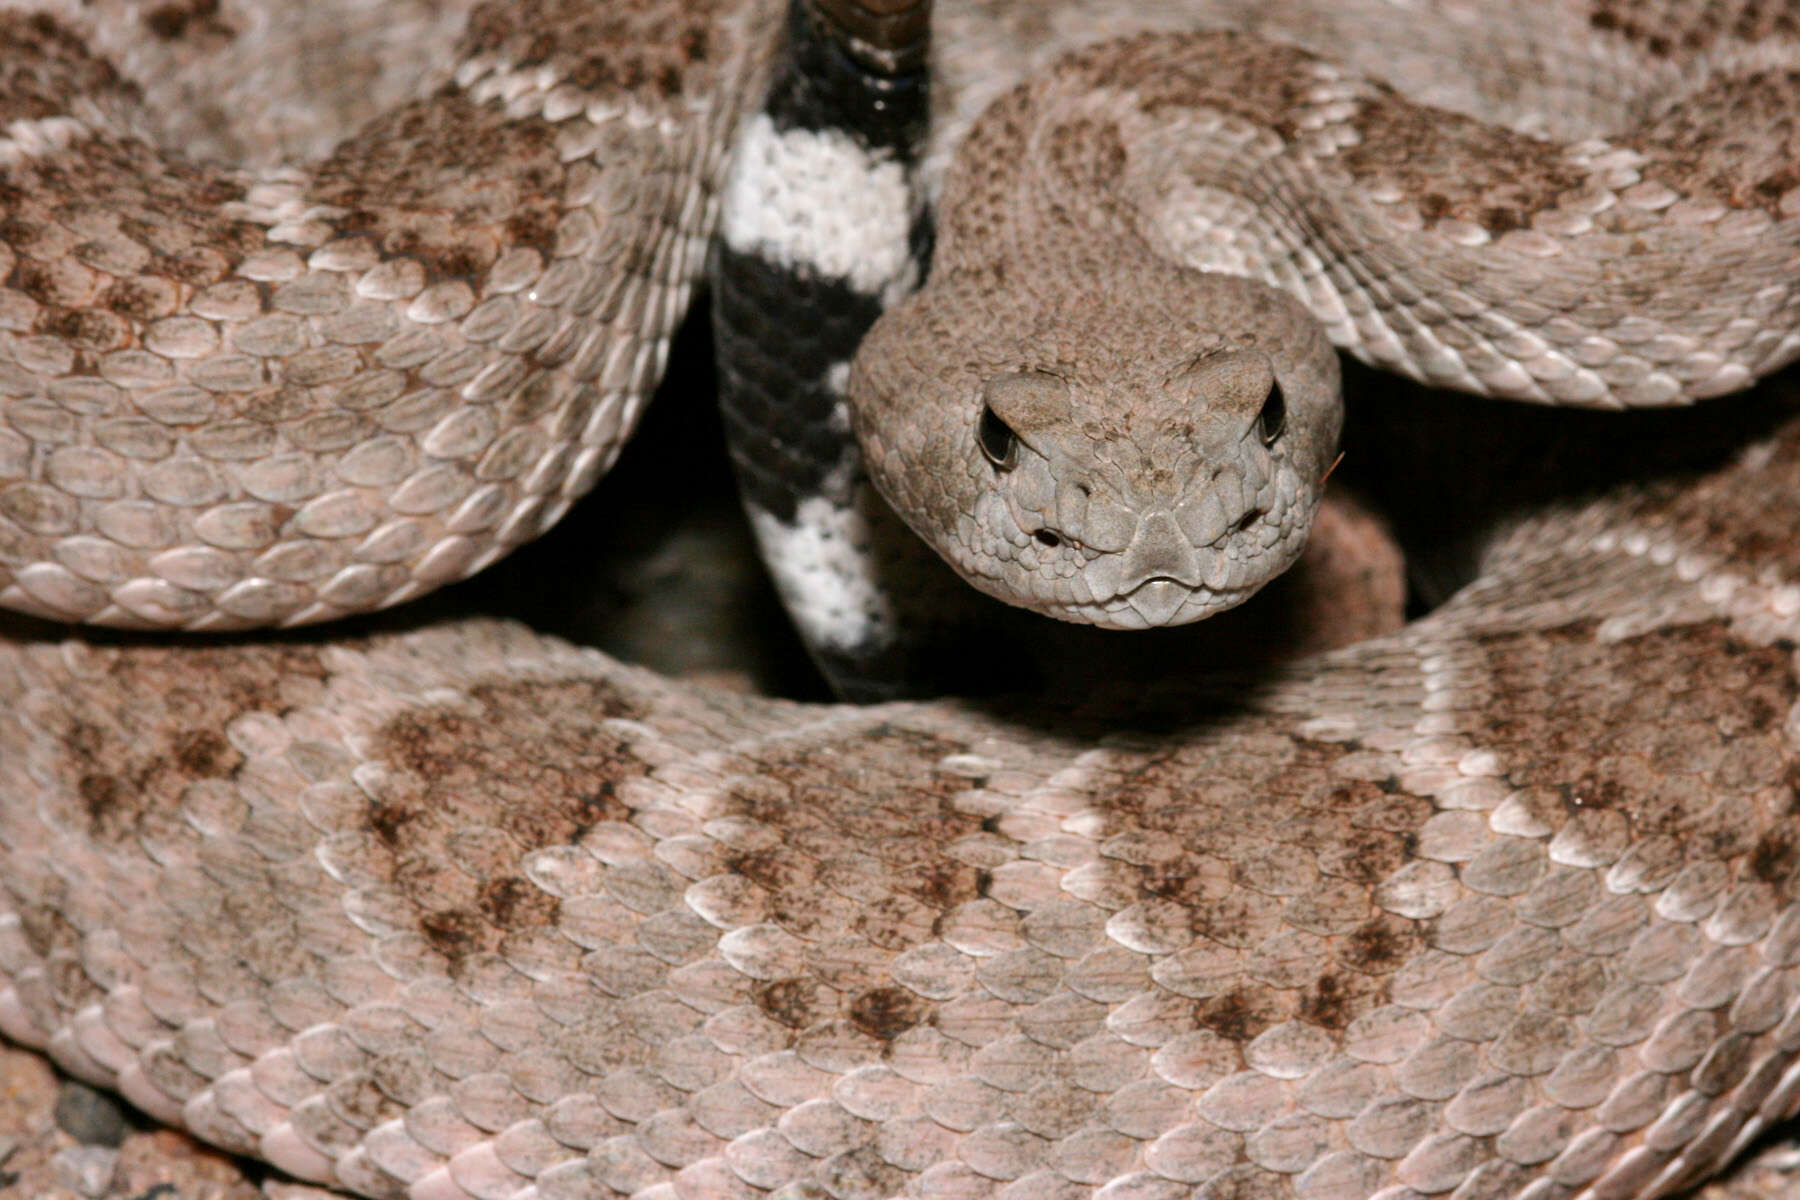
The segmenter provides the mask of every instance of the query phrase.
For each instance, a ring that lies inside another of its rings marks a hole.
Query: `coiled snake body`
[[[1158,701],[1163,733],[1059,702],[811,707],[685,687],[498,622],[470,621],[369,638],[160,646],[12,636],[0,647],[0,1031],[217,1144],[370,1197],[975,1196],[1613,1197],[1667,1195],[1800,1106],[1800,904],[1795,903],[1800,611],[1800,426],[1792,417],[1713,471],[1630,486],[1526,520],[1489,553],[1479,581],[1409,628],[1230,693],[1191,684]],[[463,570],[536,527],[611,456],[683,294],[723,130],[756,80],[771,13],[749,6],[548,3],[480,8],[449,80],[309,169],[161,174],[118,90],[54,18],[0,16],[1,340],[7,599],[40,612],[209,626],[315,618]],[[265,9],[107,9],[87,26],[117,57],[267,31]],[[1774,185],[1716,220],[1785,231],[1785,191]],[[1780,43],[1787,11],[1741,7],[1760,43]],[[1747,332],[1763,366],[1788,349]],[[1594,9],[1597,30],[1643,10]],[[184,87],[138,64],[142,87]],[[451,171],[452,148],[490,173]]]

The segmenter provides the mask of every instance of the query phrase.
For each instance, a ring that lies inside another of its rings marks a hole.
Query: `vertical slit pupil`
[[[1273,384],[1258,416],[1258,432],[1261,440],[1265,446],[1270,446],[1279,438],[1284,430],[1286,421],[1286,406],[1283,392],[1278,382]]]
[[[1015,465],[1017,457],[1017,440],[1014,431],[997,416],[990,407],[984,406],[978,429],[978,440],[983,454],[998,469],[1007,470]]]

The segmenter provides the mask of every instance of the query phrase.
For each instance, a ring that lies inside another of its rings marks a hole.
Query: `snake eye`
[[[1271,446],[1279,439],[1285,428],[1286,420],[1286,406],[1284,394],[1279,383],[1275,382],[1271,386],[1270,391],[1258,415],[1257,428],[1260,439],[1265,446]]]
[[[998,471],[1008,471],[1017,464],[1017,437],[1013,430],[995,414],[992,408],[984,405],[978,429],[978,440],[982,453]]]

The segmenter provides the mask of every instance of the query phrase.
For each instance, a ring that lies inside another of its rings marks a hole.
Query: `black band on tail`
[[[724,422],[744,501],[779,589],[815,659],[839,693],[860,698],[929,690],[930,684],[910,679],[908,643],[918,622],[906,614],[919,585],[916,551],[899,543],[912,537],[873,492],[863,473],[841,392],[856,345],[886,306],[919,284],[931,238],[915,174],[929,112],[925,56],[929,5],[908,0],[793,0],[788,11],[786,47],[763,108],[746,121],[726,189],[720,234],[712,255],[713,316]],[[963,588],[946,570],[925,563],[930,590]]]

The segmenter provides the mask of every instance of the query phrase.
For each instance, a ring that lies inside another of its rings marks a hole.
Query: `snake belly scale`
[[[1800,1104],[1800,915],[1794,781],[1800,769],[1799,417],[1781,381],[1769,430],[1713,468],[1543,510],[1490,549],[1477,582],[1408,628],[1233,690],[1189,681],[1147,700],[806,706],[680,685],[498,621],[463,621],[379,636],[160,645],[8,631],[0,647],[0,1032],[213,1143],[359,1195],[439,1200],[638,1196],[1294,1197],[1298,1200],[1663,1196],[1708,1173]],[[422,90],[411,128],[428,132],[436,105],[461,104],[495,150],[536,119],[581,206],[510,224],[528,181],[511,175],[448,207],[491,215],[474,259],[448,260],[433,214],[307,187],[331,172],[161,177],[114,78],[77,50],[79,33],[124,63],[144,28],[134,7],[2,15],[0,177],[9,208],[57,218],[0,225],[4,448],[25,475],[0,493],[10,600],[125,621],[140,595],[215,594],[166,577],[184,545],[214,549],[221,622],[319,617],[314,591],[239,613],[224,602],[270,547],[218,545],[211,498],[285,530],[314,500],[255,497],[267,459],[206,455],[230,438],[179,406],[208,392],[191,363],[245,372],[229,434],[270,426],[284,460],[313,453],[304,433],[345,382],[232,342],[235,365],[135,343],[209,288],[322,362],[410,346],[429,360],[376,363],[402,390],[367,419],[390,434],[485,372],[431,378],[483,305],[548,289],[559,246],[584,264],[641,216],[675,240],[624,241],[625,285],[565,269],[566,304],[643,316],[617,352],[621,399],[649,379],[704,230],[723,135],[761,75],[767,7],[634,5],[551,3],[481,7],[457,66]],[[552,353],[563,318],[513,310],[558,429],[589,428],[613,352]],[[459,310],[427,273],[410,295],[366,294],[397,262],[480,267],[451,345],[385,321]],[[106,497],[96,454],[168,445],[169,481]],[[292,311],[310,287],[339,296],[383,338],[345,341],[330,312]],[[174,537],[105,550],[90,501]],[[379,528],[426,519],[408,511],[336,533],[347,571]],[[189,239],[192,197],[237,222],[205,247]],[[500,264],[531,253],[544,271],[513,292]],[[259,6],[220,10],[255,33]],[[461,186],[417,169],[408,187]],[[277,256],[290,279],[252,277]]]

